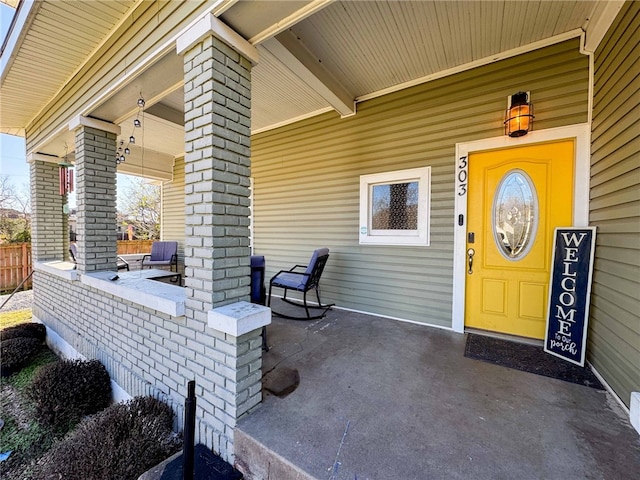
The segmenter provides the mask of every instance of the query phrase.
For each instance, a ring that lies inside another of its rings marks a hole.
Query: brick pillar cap
[[[177,38],[176,42],[177,54],[182,55],[186,50],[199,43],[205,38],[211,34],[228,45],[248,60],[254,65],[258,64],[259,56],[258,50],[240,35],[212,14],[207,14],[206,16],[198,20],[191,25]]]
[[[112,123],[97,119],[80,115],[78,115],[69,120],[69,130],[72,131],[77,129],[81,127],[86,127],[93,128],[118,135],[122,134],[120,126]]]
[[[271,323],[271,309],[261,305],[251,303],[244,301],[238,302],[213,309],[208,312],[208,326],[224,333],[237,337],[263,327]]]

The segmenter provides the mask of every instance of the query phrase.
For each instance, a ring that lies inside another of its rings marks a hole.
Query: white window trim
[[[429,229],[430,223],[431,168],[430,166],[418,168],[380,173],[360,176],[360,217],[359,244],[368,245],[428,246],[430,241]],[[373,186],[381,184],[407,182],[418,182],[418,230],[401,231],[381,230],[372,230],[371,225],[371,194]]]

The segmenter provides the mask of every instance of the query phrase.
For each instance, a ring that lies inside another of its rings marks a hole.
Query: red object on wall
[[[65,194],[73,192],[74,186],[73,171],[69,167],[72,165],[62,163],[64,164],[59,164],[59,191],[60,195],[65,195]]]

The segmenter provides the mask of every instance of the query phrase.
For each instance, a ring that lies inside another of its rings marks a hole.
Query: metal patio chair
[[[292,305],[305,308],[306,317],[291,316],[273,311],[273,314],[285,318],[300,320],[308,320],[322,318],[326,315],[326,312],[335,304],[322,304],[318,290],[320,279],[329,256],[329,248],[322,248],[314,251],[308,265],[296,265],[289,270],[282,270],[272,277],[269,284],[269,291],[267,299],[267,306],[270,306],[273,287],[285,289],[282,300]],[[302,303],[288,299],[287,294],[288,289],[303,293]],[[309,305],[307,302],[307,292],[312,289],[316,291],[317,305]],[[323,311],[320,314],[311,316],[310,309],[319,309]]]
[[[178,271],[177,260],[177,251],[178,243],[175,241],[154,241],[152,244],[151,253],[143,256],[141,264],[142,270],[146,267],[150,268],[162,266],[169,266],[171,271]]]
[[[74,269],[78,268],[77,267],[77,247],[75,243],[69,244],[69,252],[71,260],[75,264]],[[119,255],[117,258],[117,271],[126,269],[128,271],[130,270],[129,263],[121,257]]]

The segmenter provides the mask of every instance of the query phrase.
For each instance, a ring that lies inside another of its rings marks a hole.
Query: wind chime
[[[68,151],[68,147],[65,142],[65,154],[63,158],[63,161],[58,164],[59,168],[59,194],[62,196],[67,194],[73,192],[74,188],[74,178],[73,171],[71,168],[73,165],[67,161]]]

